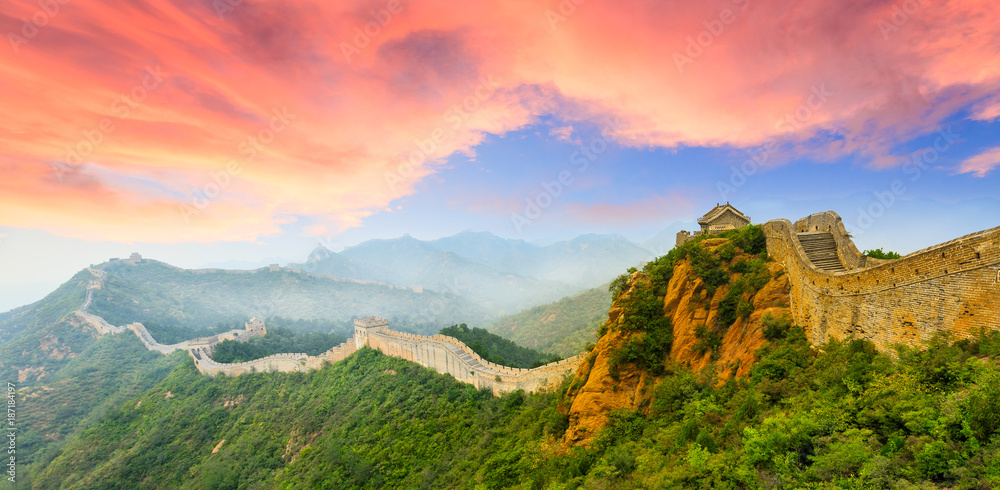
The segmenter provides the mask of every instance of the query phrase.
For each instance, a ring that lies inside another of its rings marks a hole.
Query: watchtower
[[[385,318],[374,316],[369,317],[354,319],[355,331],[354,337],[358,348],[369,344],[369,336],[382,330],[388,328],[388,323]]]
[[[266,335],[266,327],[263,321],[253,316],[249,321],[245,322],[245,329],[251,336],[256,335]]]

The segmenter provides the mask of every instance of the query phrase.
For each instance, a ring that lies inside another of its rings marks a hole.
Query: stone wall
[[[793,224],[788,220],[773,220],[764,225],[769,255],[784,265],[790,277],[791,309],[796,323],[805,327],[811,341],[818,345],[830,338],[844,339],[851,336],[870,340],[882,349],[890,349],[893,344],[919,345],[938,332],[951,332],[955,338],[970,337],[978,327],[1000,329],[1000,227],[972,234],[910,254],[900,259],[882,261],[863,257],[850,239],[839,216],[832,211],[809,216]],[[832,273],[815,269],[808,260],[795,234],[808,231],[829,231],[834,235],[840,257],[848,272]]]
[[[79,310],[74,312],[77,317],[97,330],[99,336],[111,333],[119,333],[125,330],[123,327],[117,327],[110,324],[101,317],[84,311]]]
[[[106,276],[106,272],[102,270],[91,268],[86,269],[96,278],[88,281],[85,300],[78,310],[74,312],[74,315],[97,330],[99,337],[111,333],[118,333],[123,332],[126,328],[115,326],[110,324],[101,317],[90,313],[86,311],[92,302],[94,291],[102,288]]]
[[[209,356],[214,350],[214,346],[223,341],[230,340],[245,342],[254,336],[262,333],[258,332],[253,332],[237,329],[213,336],[198,338],[174,344],[167,345],[158,343],[141,323],[138,322],[127,325],[127,329],[133,331],[147,349],[159,352],[166,355],[176,350],[185,350],[191,352],[196,350],[206,352]]]
[[[376,332],[368,332],[366,345],[387,355],[402,358],[443,373],[450,374],[458,380],[482,389],[490,389],[495,395],[518,390],[535,391],[557,385],[561,382],[564,375],[572,373],[583,360],[584,356],[580,355],[533,369],[521,369],[498,365],[485,360],[460,341],[452,337],[442,335],[424,336],[398,332],[384,328]]]
[[[357,350],[354,340],[353,338],[317,356],[312,356],[302,353],[283,353],[241,363],[219,363],[213,360],[208,352],[201,350],[194,350],[190,351],[196,367],[201,373],[211,376],[222,374],[229,376],[237,376],[243,374],[257,372],[290,372],[314,370],[322,368],[325,363],[334,363],[345,359]]]
[[[675,246],[678,247],[682,246],[682,245],[701,234],[700,230],[698,231],[690,232],[682,230],[676,234]]]

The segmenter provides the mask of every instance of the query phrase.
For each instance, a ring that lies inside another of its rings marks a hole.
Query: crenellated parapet
[[[805,327],[811,341],[818,345],[830,338],[842,339],[851,337],[867,339],[886,350],[895,344],[919,345],[939,332],[950,332],[957,338],[968,338],[980,327],[1000,330],[1000,227],[975,233],[918,251],[896,260],[878,260],[866,257],[860,253],[847,233],[839,216],[831,211],[809,216],[793,224],[787,220],[773,220],[764,225],[769,256],[782,263],[789,274],[791,309],[796,323]],[[822,270],[810,262],[799,236],[818,232],[828,232],[833,235],[838,256],[846,270],[841,272]]]
[[[237,376],[243,374],[258,372],[293,372],[314,370],[322,368],[324,364],[342,361],[355,352],[357,348],[353,338],[317,356],[312,356],[302,353],[286,353],[276,354],[262,358],[239,363],[219,363],[213,360],[208,352],[197,350],[192,350],[191,355],[199,372],[212,376],[223,374],[229,376]]]
[[[226,364],[213,361],[210,350],[203,348],[192,348],[190,352],[199,371],[210,376],[222,374],[233,376],[255,372],[292,372],[319,369],[326,363],[339,362],[364,346],[378,350],[386,355],[405,359],[440,372],[450,374],[460,381],[472,384],[478,388],[489,388],[496,394],[519,390],[534,391],[560,383],[563,376],[574,371],[583,359],[583,355],[577,356],[533,369],[522,369],[499,365],[485,360],[462,342],[452,337],[442,335],[424,336],[389,330],[387,320],[376,317],[370,317],[355,321],[355,336],[343,343],[318,356],[309,356],[305,354],[278,354],[246,362]]]
[[[261,336],[265,334],[263,323],[257,320],[260,324],[251,329],[249,321],[243,330],[235,329],[221,334],[193,339],[179,343],[166,345],[158,343],[141,323],[135,322],[124,327],[134,332],[147,349],[165,354],[169,354],[176,350],[185,350],[189,352],[202,351],[211,354],[214,350],[215,345],[226,340],[245,342],[256,336]]]
[[[462,342],[452,337],[441,335],[425,336],[393,331],[383,327],[376,332],[371,332],[366,338],[366,345],[387,355],[412,361],[442,373],[450,374],[458,380],[471,384],[481,389],[490,389],[496,394],[519,390],[534,391],[559,384],[566,374],[572,373],[584,359],[583,354],[533,369],[522,369],[499,365],[485,360]]]

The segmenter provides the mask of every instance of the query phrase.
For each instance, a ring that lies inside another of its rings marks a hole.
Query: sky
[[[0,254],[0,312],[38,299],[83,267],[135,251],[182,267],[245,266],[302,260],[318,244],[336,251],[368,239],[410,235],[427,240],[471,230],[547,244],[585,233],[619,234],[663,253],[664,244],[649,239],[688,226],[718,202],[731,202],[757,222],[832,210],[840,214],[861,249],[880,247],[906,253],[997,225],[1000,208],[1000,14],[993,2],[964,0],[846,0],[603,1],[591,0],[378,0],[361,2],[229,0],[8,0],[0,4]]]

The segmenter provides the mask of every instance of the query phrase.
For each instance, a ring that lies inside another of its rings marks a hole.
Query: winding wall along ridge
[[[192,358],[199,372],[211,376],[223,375],[232,376],[255,372],[294,372],[320,369],[327,363],[339,362],[366,345],[384,354],[405,359],[447,374],[481,389],[488,388],[495,394],[519,390],[533,391],[560,383],[564,375],[571,373],[584,358],[583,354],[533,369],[522,369],[499,365],[485,360],[462,342],[452,337],[441,335],[423,336],[389,330],[387,321],[376,316],[355,320],[355,335],[343,343],[313,357],[303,353],[283,353],[241,363],[220,363],[211,358],[215,345],[225,340],[247,341],[265,331],[252,329],[250,321],[244,330],[235,329],[222,334],[194,339],[174,344],[159,344],[141,323],[136,322],[123,327],[114,327],[99,316],[86,312],[92,300],[93,291],[102,287],[106,272],[96,269],[88,269],[96,278],[88,287],[85,302],[75,313],[98,331],[99,335],[132,331],[147,349],[167,355],[177,350],[186,350]]]

